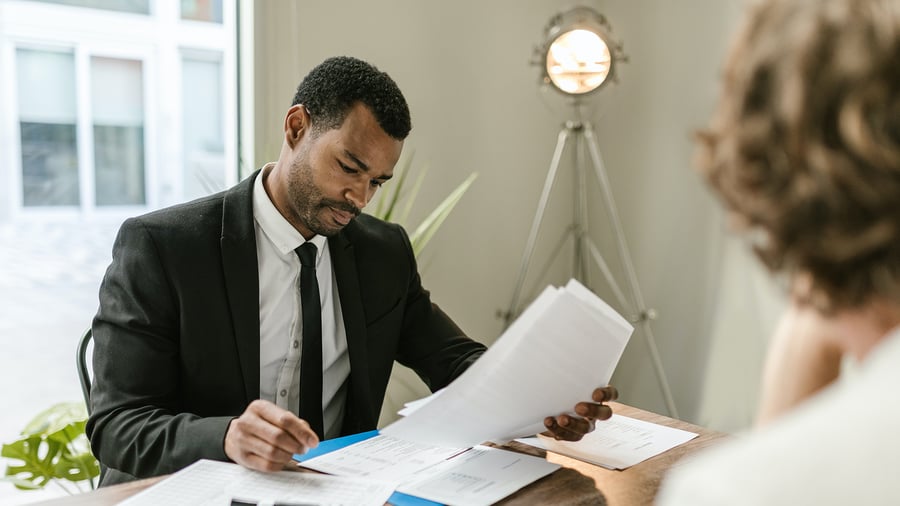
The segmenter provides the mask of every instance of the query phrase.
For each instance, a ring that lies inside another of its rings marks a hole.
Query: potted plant
[[[19,439],[3,445],[0,455],[9,460],[3,480],[11,482],[18,488],[24,490],[41,489],[52,482],[70,494],[86,491],[82,486],[86,481],[91,490],[96,486],[95,481],[100,471],[99,464],[92,454],[84,430],[87,417],[86,407],[83,402],[64,402],[55,405],[35,416],[22,431]]]

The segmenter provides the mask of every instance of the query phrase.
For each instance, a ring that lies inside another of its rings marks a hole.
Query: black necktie
[[[300,386],[300,399],[299,416],[308,422],[320,439],[324,439],[322,403],[322,377],[323,373],[322,346],[321,309],[316,271],[316,246],[310,242],[306,242],[295,250],[302,264],[300,280],[302,319],[302,340]]]

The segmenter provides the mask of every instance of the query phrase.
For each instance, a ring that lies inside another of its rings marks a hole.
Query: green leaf
[[[82,419],[82,420],[73,421],[53,432],[46,434],[46,439],[57,441],[63,444],[68,444],[75,443],[79,438],[84,437],[84,435],[86,420]]]
[[[371,214],[376,218],[401,224],[409,230],[406,222],[429,168],[427,165],[420,171],[411,190],[406,185],[407,178],[411,170],[412,154],[398,162],[402,165],[394,174],[398,174],[387,192],[380,195]],[[473,173],[442,202],[416,229],[410,237],[416,256],[422,250],[436,232],[465,192],[478,175]],[[397,207],[403,201],[403,207],[398,216]]]
[[[16,478],[12,476],[4,476],[0,477],[0,481],[10,482],[17,488],[21,490],[37,490],[43,487],[36,486],[29,481],[21,479]]]
[[[89,443],[84,433],[87,415],[84,403],[79,402],[57,404],[40,413],[26,426],[20,439],[11,443],[3,445],[0,456],[14,461],[7,465],[4,481],[12,482],[19,489],[33,489],[42,488],[52,480],[57,479],[75,482],[89,480],[93,489],[93,479],[99,475],[99,464],[90,452]]]
[[[100,469],[98,462],[91,453],[82,453],[75,455],[63,453],[54,467],[54,478],[64,479],[74,482],[89,480],[99,475]]]
[[[469,177],[444,199],[438,207],[434,209],[430,215],[418,226],[410,238],[413,248],[415,254],[418,255],[447,217],[455,206],[461,199],[478,174],[473,172]]]
[[[390,192],[385,194],[379,200],[373,215],[385,221],[390,221],[397,203],[401,197],[402,191],[406,178],[409,173],[414,152],[410,152],[410,154],[401,160],[399,169],[394,172],[398,174],[393,184],[387,187],[391,188]]]
[[[406,200],[406,204],[397,222],[400,223],[405,223],[408,218],[411,209],[420,189],[426,175],[430,167],[426,164],[418,176],[411,192]]]
[[[45,435],[56,432],[72,422],[80,420],[85,420],[87,418],[86,405],[82,402],[66,402],[56,404],[35,416],[26,426],[21,433],[26,436],[33,435]]]
[[[6,476],[13,477],[20,483],[24,481],[31,485],[16,484],[16,488],[25,489],[43,488],[55,475],[53,460],[57,457],[63,445],[55,441],[47,441],[38,436],[29,436],[9,444],[4,444],[0,453],[4,457],[20,462],[20,464],[9,464],[5,472]]]

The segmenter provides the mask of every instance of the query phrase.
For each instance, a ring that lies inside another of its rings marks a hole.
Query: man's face
[[[287,193],[292,213],[292,221],[304,236],[314,234],[329,236],[335,235],[362,211],[381,185],[390,178],[402,148],[402,142],[391,137],[383,131],[368,108],[360,103],[351,109],[340,128],[315,133],[307,130],[296,151],[290,166]]]

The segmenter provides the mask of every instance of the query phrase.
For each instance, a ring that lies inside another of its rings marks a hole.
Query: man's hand
[[[247,468],[263,471],[279,471],[292,459],[293,454],[302,453],[318,445],[318,438],[306,421],[268,401],[262,400],[254,400],[241,416],[231,421],[225,436],[224,451],[231,460]]]
[[[616,387],[609,386],[595,389],[592,395],[593,402],[580,402],[576,405],[574,410],[578,417],[567,414],[561,414],[555,417],[545,417],[544,424],[548,431],[543,434],[553,437],[558,440],[577,441],[593,430],[596,420],[606,420],[612,416],[612,409],[603,403],[615,400],[619,397]]]

